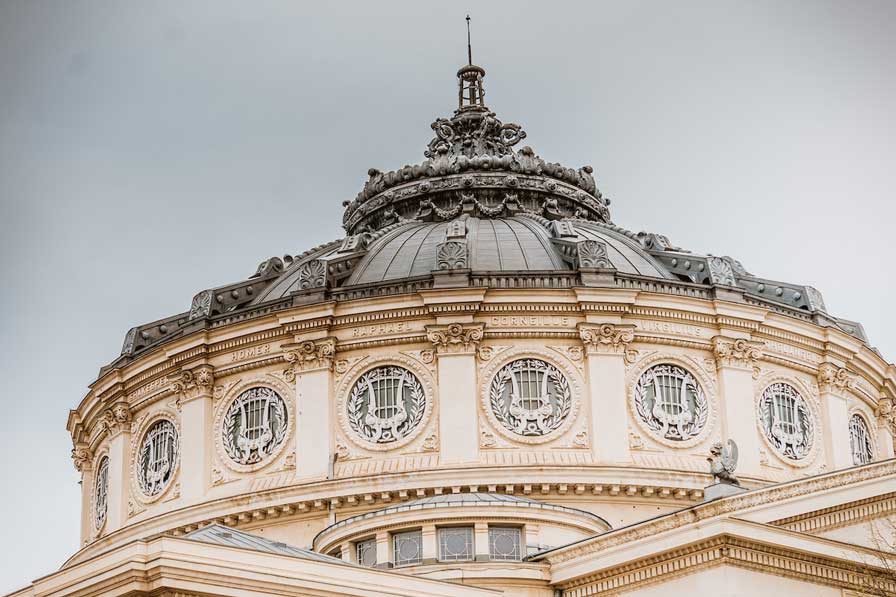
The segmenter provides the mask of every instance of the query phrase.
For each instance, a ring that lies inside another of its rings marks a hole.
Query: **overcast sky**
[[[817,286],[833,314],[860,321],[888,360],[896,359],[892,228],[896,213],[896,2],[631,2],[490,2],[472,6],[457,2],[362,3],[306,6],[296,1],[198,2],[170,1],[0,0],[0,275],[0,377],[4,385],[0,448],[3,457],[4,557],[0,558],[0,595],[56,569],[78,546],[79,492],[64,421],[102,365],[116,357],[128,327],[187,310],[196,291],[245,278],[268,256],[294,253],[341,236],[341,202],[358,193],[369,167],[392,168],[421,160],[434,117],[450,115],[456,102],[455,71],[465,60],[464,14],[473,12],[474,61],[486,68],[487,103],[503,120],[521,123],[541,157],[575,167],[591,163],[617,225],[662,233],[686,249],[735,256],[755,275]]]

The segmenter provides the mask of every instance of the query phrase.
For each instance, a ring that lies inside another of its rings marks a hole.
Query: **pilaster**
[[[628,420],[626,404],[627,398],[625,375],[626,359],[633,356],[630,345],[634,339],[634,325],[606,324],[578,324],[579,334],[585,348],[587,373],[590,403],[591,434],[595,460],[604,463],[625,463],[631,460],[627,425],[622,423]]]
[[[211,470],[213,441],[213,399],[214,371],[210,365],[202,365],[193,369],[183,371],[173,379],[171,388],[176,397],[180,409],[181,451],[180,495],[187,502],[202,500],[211,484]]]
[[[732,439],[737,443],[739,450],[738,473],[747,476],[760,476],[760,457],[761,444],[756,422],[754,381],[753,372],[756,363],[762,356],[763,343],[740,338],[731,338],[723,336],[716,336],[711,340],[716,362],[720,405],[722,413],[722,439]]]
[[[384,531],[381,531],[376,534],[376,568],[392,568],[392,556],[390,548],[390,536],[388,532]]]
[[[475,560],[478,561],[490,561],[490,550],[488,528],[487,522],[476,522],[474,526],[474,538]]]
[[[435,525],[430,524],[422,527],[421,535],[422,541],[422,560],[424,565],[435,563],[438,559],[437,531]]]
[[[823,434],[827,465],[833,470],[843,469],[853,466],[849,432],[848,390],[855,385],[854,376],[847,370],[829,362],[825,362],[819,366],[817,377],[823,420],[824,430]]]
[[[127,520],[129,495],[131,444],[131,414],[127,402],[119,402],[105,412],[102,424],[109,437],[109,467],[106,529],[109,533],[125,526]]]
[[[440,454],[441,462],[446,464],[473,462],[478,460],[478,429],[476,351],[479,343],[483,336],[484,325],[480,323],[453,323],[446,325],[426,325],[427,337],[435,347],[438,365],[439,417],[441,447]]]
[[[883,460],[895,457],[894,456],[894,435],[896,435],[896,407],[892,398],[883,396],[878,400],[877,415],[877,425],[878,425],[876,442],[878,453],[875,455],[877,460]]]
[[[283,346],[286,351],[284,358],[291,365],[286,374],[287,381],[295,381],[295,409],[296,417],[295,436],[296,476],[304,480],[325,479],[330,477],[334,441],[333,434],[334,421],[333,410],[333,362],[335,354],[335,338],[330,337],[304,341],[294,345]]]
[[[81,501],[82,499],[80,534],[81,543],[85,544],[90,540],[93,527],[92,522],[92,499],[94,479],[93,462],[94,455],[85,443],[78,443],[72,450],[71,454],[76,470],[81,473]]]

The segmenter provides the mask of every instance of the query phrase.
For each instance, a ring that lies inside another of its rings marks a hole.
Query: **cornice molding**
[[[883,516],[893,516],[896,512],[896,492],[893,492],[828,508],[813,511],[773,521],[769,524],[777,526],[793,531],[811,534],[817,534],[844,527],[862,523]]]

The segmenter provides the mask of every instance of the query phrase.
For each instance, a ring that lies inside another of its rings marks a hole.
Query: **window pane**
[[[377,564],[376,541],[375,539],[371,539],[367,540],[361,541],[356,544],[356,555],[358,563],[363,566],[372,567]]]
[[[414,564],[418,564],[422,562],[422,532],[419,530],[400,533],[393,535],[393,562],[395,566]]]
[[[489,551],[491,560],[521,560],[521,532],[519,528],[509,527],[489,527]]]
[[[473,552],[473,537],[474,535],[472,527],[459,527],[457,528],[443,528],[438,530],[439,538],[439,556],[440,560],[449,561],[472,560],[474,555]]]

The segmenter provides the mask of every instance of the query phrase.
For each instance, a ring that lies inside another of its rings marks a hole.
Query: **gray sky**
[[[860,321],[889,360],[896,358],[891,236],[896,182],[896,3],[859,1],[641,2],[536,2],[344,4],[254,0],[245,2],[0,0],[0,272],[7,288],[0,295],[0,376],[4,383],[0,449],[4,455],[4,557],[0,559],[0,595],[53,570],[78,547],[79,492],[64,421],[102,365],[115,357],[128,327],[186,310],[200,289],[246,278],[267,256],[295,253],[340,236],[341,202],[359,191],[369,167],[392,168],[421,160],[434,117],[450,115],[456,100],[454,72],[465,60],[464,13],[473,12],[474,61],[486,68],[487,101],[503,120],[521,123],[540,156],[572,166],[592,164],[618,225],[663,233],[687,249],[735,256],[756,275],[814,285],[823,292],[831,313]]]

